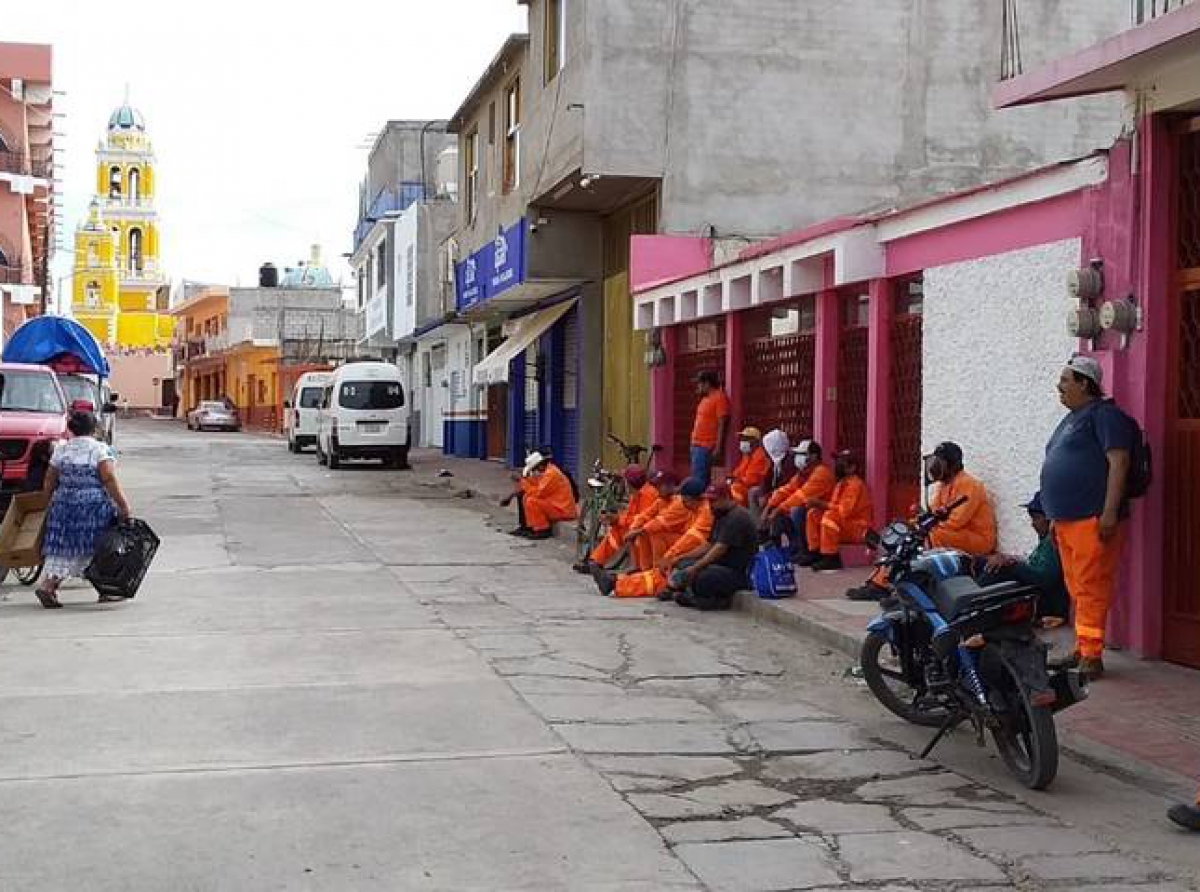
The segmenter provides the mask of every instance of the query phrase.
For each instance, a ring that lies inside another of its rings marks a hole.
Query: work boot
[[[572,566],[572,570],[581,575],[590,575],[593,564],[590,560],[577,561]]]
[[[852,601],[871,602],[877,602],[881,601],[889,594],[889,590],[872,582],[869,581],[862,586],[848,589],[845,594],[846,598]]]
[[[811,569],[815,572],[820,573],[829,573],[839,571],[843,569],[843,565],[840,555],[822,555],[816,562],[811,565]]]
[[[601,594],[610,598],[615,590],[616,582],[616,575],[594,564],[592,565],[591,574]]]
[[[806,551],[799,554],[794,561],[795,565],[801,567],[811,567],[821,559],[821,554]]]
[[[1079,659],[1078,668],[1081,675],[1085,677],[1087,681],[1091,682],[1099,679],[1104,676],[1105,668],[1102,659],[1099,655],[1094,657],[1082,657]]]
[[[1184,829],[1195,832],[1200,832],[1200,804],[1194,805],[1179,804],[1172,807],[1167,813],[1170,820]]]
[[[548,528],[540,531],[529,530],[523,537],[531,540],[538,541],[551,539],[553,536],[553,530]]]
[[[662,602],[674,602],[679,592],[669,587],[656,594],[656,600]]]
[[[511,536],[525,538],[532,532],[527,526],[519,526],[507,532]]]

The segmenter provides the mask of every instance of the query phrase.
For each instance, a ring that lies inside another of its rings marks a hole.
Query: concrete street
[[[958,889],[1185,890],[1200,873],[1200,840],[1172,831],[1163,818],[1164,799],[1139,789],[1137,777],[1112,777],[1067,759],[1049,794],[1028,794],[1009,781],[993,752],[960,733],[925,763],[910,758],[930,732],[905,727],[881,711],[838,653],[740,615],[693,615],[674,605],[604,600],[564,562],[561,543],[524,543],[501,534],[508,517],[458,494],[427,462],[409,474],[365,466],[332,473],[269,438],[189,433],[173,423],[144,421],[122,424],[119,469],[137,514],[148,519],[165,541],[151,575],[135,602],[102,607],[83,583],[64,591],[65,610],[44,612],[28,590],[6,582],[0,599],[0,891],[164,892],[170,890],[643,890]]]

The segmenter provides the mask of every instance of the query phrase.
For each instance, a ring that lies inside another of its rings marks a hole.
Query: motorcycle
[[[1010,582],[982,587],[973,579],[971,556],[951,549],[928,549],[927,542],[934,529],[967,501],[964,497],[937,512],[924,512],[912,523],[894,522],[881,535],[872,533],[868,542],[883,552],[877,564],[886,570],[890,595],[882,600],[883,613],[870,624],[859,656],[863,677],[873,694],[887,710],[912,723],[939,729],[919,757],[926,758],[950,731],[969,721],[981,748],[989,731],[1003,762],[1020,783],[1031,789],[1045,790],[1056,777],[1059,756],[1054,714],[1088,697],[1086,679],[1074,668],[1050,669],[1047,665],[1048,646],[1034,632],[1037,589]]]

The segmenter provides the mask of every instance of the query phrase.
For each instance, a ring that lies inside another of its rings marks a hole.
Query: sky
[[[63,213],[55,268],[59,277],[70,273],[74,229],[85,213],[94,188],[95,148],[128,85],[131,104],[143,113],[155,149],[163,265],[169,278],[237,285],[255,283],[259,265],[269,260],[282,267],[307,257],[310,244],[319,243],[334,277],[350,277],[341,255],[349,251],[357,210],[357,194],[372,137],[387,119],[448,118],[511,32],[526,30],[526,9],[515,0],[206,0],[195,2],[45,0],[29,3],[4,0],[0,40],[53,44],[57,122]]]

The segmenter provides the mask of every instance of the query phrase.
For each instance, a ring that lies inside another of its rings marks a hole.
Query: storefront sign
[[[523,218],[515,224],[500,232],[494,240],[477,251],[456,266],[456,303],[459,310],[465,310],[499,295],[511,288],[525,282],[527,221]]]

